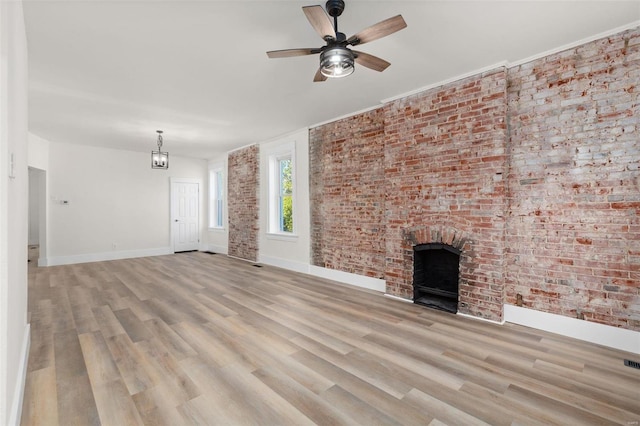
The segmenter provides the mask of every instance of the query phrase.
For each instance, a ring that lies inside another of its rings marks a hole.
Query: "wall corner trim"
[[[504,317],[506,322],[525,326],[605,346],[633,353],[640,355],[640,332],[601,324],[521,307],[505,304],[504,309]]]
[[[26,324],[20,355],[20,364],[14,389],[13,402],[9,416],[9,426],[16,426],[20,425],[24,396],[28,363],[30,346],[30,324]]]

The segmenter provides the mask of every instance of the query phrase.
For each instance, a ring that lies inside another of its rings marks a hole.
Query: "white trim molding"
[[[222,254],[227,255],[228,253],[228,246],[218,245],[209,243],[207,247],[208,247],[206,251],[208,251],[214,253]]]
[[[637,20],[626,25],[605,31],[555,48],[542,52],[536,54],[529,57],[514,61],[508,64],[508,68],[511,68],[556,54],[567,50],[572,49],[603,38],[610,37],[628,30],[631,30],[637,27],[640,27],[640,20]]]
[[[315,276],[335,281],[384,293],[386,290],[386,280],[363,276],[351,273],[310,265],[309,268],[309,273]]]
[[[20,425],[23,404],[26,379],[30,346],[30,324],[26,324],[20,355],[20,363],[15,385],[14,392],[13,402],[9,416],[9,425],[16,426]]]
[[[407,303],[411,303],[412,304],[414,303],[413,300],[408,299],[390,294],[388,293],[384,293],[384,296],[389,298]]]
[[[40,259],[38,266],[54,266],[104,261],[125,259],[134,258],[165,255],[174,254],[172,247],[160,247],[158,248],[107,252],[78,255],[62,256],[53,257],[45,259]]]
[[[459,312],[455,313],[457,315],[475,320],[481,321],[498,325],[504,325],[505,321],[504,319],[501,321],[497,321],[477,316],[467,314]]]
[[[261,255],[259,258],[259,263],[265,264],[297,272],[306,274],[310,275],[309,269],[309,265],[305,263],[275,257],[271,256],[265,256]]]
[[[620,328],[549,313],[507,304],[504,307],[504,317],[506,322],[521,325],[570,337],[633,353],[640,354],[640,332]]]

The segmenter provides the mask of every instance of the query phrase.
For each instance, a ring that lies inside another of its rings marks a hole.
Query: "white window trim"
[[[268,223],[267,238],[288,241],[299,238],[296,233],[297,226],[297,208],[296,203],[297,195],[296,168],[295,143],[292,141],[287,143],[280,145],[269,152],[268,157],[269,172],[268,177]],[[293,232],[280,231],[279,220],[279,174],[278,161],[284,158],[290,158],[292,165],[292,181],[293,185],[292,192],[293,220]]]
[[[227,199],[226,180],[226,176],[224,168],[222,164],[216,164],[209,167],[209,210],[208,227],[210,230],[221,231],[225,231],[226,213],[225,203]],[[220,172],[222,183],[222,203],[223,201],[221,216],[222,214],[221,221],[222,225],[220,226],[215,225],[215,219],[217,219],[217,215],[215,213],[217,210],[214,204],[214,192],[216,187],[213,183],[212,174]]]

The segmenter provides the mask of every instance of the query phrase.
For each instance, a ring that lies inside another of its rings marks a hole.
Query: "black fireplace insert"
[[[414,246],[414,268],[413,285],[414,295],[413,299],[414,303],[449,312],[456,313],[458,302],[458,290],[460,251],[454,247],[441,243],[428,243]]]

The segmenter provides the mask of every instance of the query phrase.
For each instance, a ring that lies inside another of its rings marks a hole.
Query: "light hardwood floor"
[[[54,267],[29,269],[29,307],[32,336],[22,420],[22,425],[204,425],[208,424],[323,425],[559,424],[564,425],[601,424],[637,425],[640,420],[640,371],[623,366],[623,358],[639,359],[635,355],[513,325],[494,325],[390,299],[379,294],[268,266],[259,267],[225,256],[194,252],[174,255]]]

